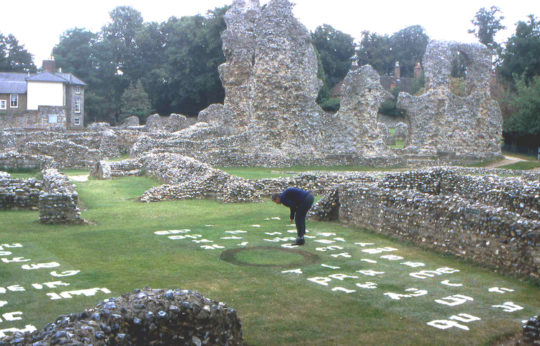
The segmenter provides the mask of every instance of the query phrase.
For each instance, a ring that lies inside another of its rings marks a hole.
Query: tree
[[[32,56],[24,47],[24,45],[20,45],[17,39],[11,33],[7,37],[1,34],[0,35],[0,71],[5,72],[36,72],[36,67],[33,62]]]
[[[161,114],[179,113],[189,115],[197,115],[199,111],[213,103],[223,102],[224,92],[218,72],[218,66],[225,61],[222,49],[221,33],[225,28],[223,17],[228,7],[223,7],[208,12],[206,16],[199,15],[179,18],[172,17],[166,22],[161,24],[160,30],[163,37],[163,64],[157,66],[146,74],[143,83],[150,97],[153,107]]]
[[[534,16],[530,14],[528,22],[519,21],[517,25],[515,33],[509,39],[502,55],[502,62],[498,71],[505,81],[510,84],[514,82],[514,75],[524,76],[526,82],[531,82],[534,76],[540,75],[540,41],[540,24]]]
[[[317,100],[323,109],[330,111],[336,111],[339,107],[339,100],[332,99],[330,94],[333,87],[343,80],[350,68],[351,64],[351,58],[355,54],[354,45],[354,40],[351,36],[333,28],[331,25],[323,25],[316,28],[315,32],[312,33],[312,41],[317,53],[319,65],[318,77],[323,81],[323,86],[321,89]]]
[[[368,31],[364,31],[362,34],[362,39],[358,48],[357,57],[359,66],[367,64],[371,65],[380,75],[388,75],[394,72],[395,59],[393,55],[390,39],[387,35],[380,35],[376,33],[372,33]]]
[[[525,146],[540,147],[540,76],[535,76],[528,82],[525,77],[516,78],[515,83],[517,93],[515,98],[511,101],[511,105],[517,110],[509,119],[504,122],[504,128],[505,142],[515,142]]]
[[[338,30],[329,25],[323,25],[316,28],[315,32],[311,36],[315,47],[320,57],[323,69],[327,77],[328,87],[331,88],[344,79],[351,65],[351,59],[355,54],[353,37]]]
[[[489,10],[482,8],[478,10],[475,16],[470,22],[477,28],[467,30],[468,32],[474,34],[479,40],[483,44],[492,49],[498,48],[500,46],[495,40],[495,36],[497,32],[506,28],[501,22],[504,18],[502,15],[497,17],[497,13],[501,11],[497,6],[492,6]]]
[[[418,25],[414,25],[403,29],[393,34],[390,38],[391,54],[395,61],[399,61],[401,69],[401,77],[414,77],[414,67],[418,61],[422,61],[427,45],[429,41],[429,37],[424,33],[424,28]]]
[[[145,91],[140,80],[135,84],[131,84],[124,92],[121,98],[120,122],[126,118],[133,115],[137,116],[140,120],[145,121],[148,116],[153,112],[148,95]]]
[[[467,31],[473,34],[478,38],[480,42],[488,47],[497,58],[497,62],[502,51],[502,46],[495,41],[495,36],[498,31],[505,29],[505,26],[500,23],[505,18],[502,16],[497,16],[500,10],[497,6],[491,6],[489,10],[482,8],[478,10],[475,16],[470,22],[476,27]]]
[[[140,31],[144,29],[141,13],[129,6],[121,6],[115,8],[110,14],[112,22],[102,28],[101,34],[103,41],[108,42],[108,46],[111,50],[112,56],[117,67],[126,78],[132,82],[136,82],[141,76],[143,69],[140,58],[140,50],[136,39]]]
[[[53,53],[57,66],[62,68],[63,71],[67,73],[72,73],[82,80],[87,83],[92,83],[93,74],[92,57],[94,49],[94,44],[96,43],[97,35],[89,31],[79,28],[75,28],[65,32],[61,37],[59,42],[53,49]]]

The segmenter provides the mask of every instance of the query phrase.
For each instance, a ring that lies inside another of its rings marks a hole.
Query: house
[[[54,60],[44,60],[43,65],[43,71],[37,74],[17,73],[0,73],[0,129],[7,128],[66,128],[71,129],[84,128],[84,88],[86,84],[72,74],[57,72]]]

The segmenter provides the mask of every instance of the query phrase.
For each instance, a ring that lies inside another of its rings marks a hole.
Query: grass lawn
[[[382,171],[394,169],[397,167],[380,168],[365,166],[308,166],[310,167],[302,166],[295,166],[291,167],[276,168],[254,167],[223,167],[217,168],[233,175],[249,179],[278,178],[292,176],[303,172],[312,171],[326,171],[330,172],[355,171],[361,172],[366,171]]]
[[[522,161],[499,167],[500,168],[508,169],[521,170],[529,170],[540,167],[540,161]]]
[[[141,287],[191,289],[236,308],[242,321],[245,342],[250,345],[335,345],[382,344],[431,345],[438,344],[467,345],[487,344],[521,330],[521,321],[540,312],[540,287],[499,275],[490,270],[447,256],[443,256],[369,232],[335,223],[308,221],[308,237],[305,246],[298,248],[315,256],[315,260],[306,261],[296,252],[283,252],[281,245],[291,243],[295,229],[288,224],[288,209],[269,202],[250,204],[225,204],[211,200],[174,201],[146,204],[135,201],[137,197],[158,182],[145,177],[128,177],[109,181],[95,180],[76,183],[84,210],[81,216],[92,222],[87,225],[41,225],[37,211],[0,211],[0,259],[0,314],[22,311],[21,320],[0,322],[0,328],[22,328],[28,324],[40,328],[61,314],[81,311],[108,297],[120,295]],[[220,259],[223,250],[244,249],[236,253],[236,264]],[[90,296],[60,293],[90,288],[102,289]]]

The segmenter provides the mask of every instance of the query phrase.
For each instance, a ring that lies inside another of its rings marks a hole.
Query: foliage
[[[180,18],[172,17],[160,26],[164,47],[162,54],[164,58],[163,65],[157,66],[143,77],[143,84],[148,92],[154,108],[160,113],[179,113],[189,115],[195,115],[209,104],[222,102],[224,98],[224,92],[218,72],[218,66],[224,62],[225,58],[222,51],[220,34],[225,28],[223,16],[228,8],[224,7],[208,12],[206,17],[200,15]]]
[[[36,72],[36,67],[33,62],[32,56],[24,47],[24,45],[20,45],[17,39],[11,34],[5,36],[0,33],[0,72]]]
[[[318,53],[326,79],[327,86],[330,90],[336,85],[343,80],[350,68],[351,64],[351,59],[355,54],[353,37],[338,30],[329,25],[323,25],[316,28],[312,35],[313,44]]]
[[[390,39],[387,35],[380,35],[376,33],[372,33],[368,31],[364,31],[362,34],[362,39],[358,48],[357,53],[358,65],[361,66],[368,64],[372,66],[380,75],[388,75],[392,74],[394,70],[395,60],[392,54],[392,49]]]
[[[121,98],[121,102],[120,119],[121,122],[126,118],[133,115],[137,116],[140,120],[144,121],[153,112],[148,95],[145,91],[140,80],[135,83],[133,83],[125,90]]]
[[[228,7],[218,8],[208,12],[207,16],[195,16],[178,18],[172,17],[165,23],[145,23],[140,13],[131,7],[121,6],[110,12],[111,21],[97,34],[80,29],[74,29],[67,31],[53,51],[58,66],[79,77],[87,83],[85,102],[87,121],[105,121],[117,125],[122,115],[122,97],[129,85],[138,86],[140,81],[150,100],[151,107],[161,114],[177,113],[191,115],[195,115],[209,104],[223,102],[224,91],[220,81],[217,67],[225,60],[221,48],[221,33],[225,28],[223,17]]]
[[[79,28],[75,28],[65,32],[60,39],[60,43],[53,48],[53,53],[57,66],[61,67],[64,72],[73,74],[88,84],[91,80],[93,71],[92,64],[93,47],[96,42],[97,35],[89,31]]]
[[[474,34],[482,44],[486,45],[495,55],[499,56],[502,50],[502,46],[495,41],[495,36],[499,30],[505,30],[505,26],[500,23],[505,18],[502,16],[497,16],[500,10],[497,6],[491,6],[489,10],[482,8],[478,10],[471,22],[476,27],[467,31]]]
[[[399,61],[401,69],[401,77],[413,77],[415,64],[422,60],[429,38],[425,33],[421,26],[415,25],[403,29],[395,33],[391,36],[381,35],[367,31],[362,33],[363,37],[358,48],[357,55],[359,65],[369,64],[377,70],[382,75],[389,75],[393,74],[395,63]]]
[[[422,27],[418,25],[414,25],[403,29],[393,34],[390,38],[391,51],[394,61],[399,61],[401,69],[401,77],[414,77],[414,67],[416,63],[422,61],[429,38]]]
[[[514,82],[514,74],[521,76],[523,75],[527,81],[531,81],[534,76],[540,75],[540,41],[540,22],[531,14],[527,23],[522,21],[517,24],[515,33],[509,38],[502,56],[503,61],[499,69],[500,75],[505,79],[508,84]]]
[[[323,25],[316,28],[312,35],[312,41],[317,53],[318,61],[318,77],[323,81],[323,85],[319,93],[317,101],[323,110],[331,112],[336,112],[340,105],[339,98],[332,97],[331,92],[334,87],[343,80],[350,68],[351,64],[351,57],[353,57],[355,52],[354,45],[354,40],[351,36],[333,28],[331,25]]]
[[[531,82],[527,83],[527,78],[524,76],[520,78],[515,78],[515,84],[517,92],[515,97],[511,102],[516,109],[516,111],[504,124],[505,143],[510,143],[514,141],[505,139],[510,138],[523,137],[529,146],[540,146],[540,76],[533,77]]]

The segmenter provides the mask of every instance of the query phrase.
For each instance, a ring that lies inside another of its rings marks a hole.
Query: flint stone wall
[[[13,209],[37,209],[39,197],[42,185],[41,182],[35,179],[13,179],[8,173],[0,171],[0,210]]]
[[[361,184],[353,183],[340,185],[333,194],[327,196],[313,208],[311,215],[316,219],[329,219],[337,216],[340,221],[412,242],[417,245],[452,254],[497,268],[502,271],[536,279],[540,279],[540,220],[538,216],[540,211],[540,183],[539,174],[535,179],[464,176],[450,169],[435,169],[424,171],[399,174],[392,173],[376,183]]]
[[[16,151],[9,151],[0,153],[0,169],[13,170],[19,170],[42,169],[54,166],[54,161],[52,157],[45,155],[36,155],[22,154]]]
[[[110,298],[98,303],[96,307],[77,313],[59,316],[54,323],[49,323],[41,330],[23,334],[16,334],[0,339],[0,345],[79,345],[83,344],[102,345],[241,345],[243,341],[240,321],[235,310],[218,301],[209,299],[196,292],[178,289],[170,290],[144,288],[116,298]]]
[[[490,95],[491,64],[491,55],[488,48],[480,44],[466,44],[451,42],[432,41],[428,44],[423,60],[425,72],[425,93],[419,96],[412,96],[408,93],[400,92],[396,106],[405,110],[409,121],[409,135],[405,144],[405,150],[412,153],[425,154],[434,154],[439,156],[462,157],[473,159],[483,159],[501,156],[501,151],[499,142],[502,134],[502,117],[499,105]],[[469,95],[463,97],[453,94],[450,88],[450,81],[452,62],[459,55],[463,56],[467,67],[466,82]]]
[[[154,114],[148,117],[146,121],[145,130],[153,132],[156,131],[160,131],[175,132],[183,129],[189,126],[190,124],[185,115],[174,114],[174,113],[167,117],[163,117],[158,114]]]
[[[55,162],[54,166],[60,168],[89,168],[98,161],[105,158],[114,158],[129,152],[131,148],[140,135],[141,131],[137,129],[130,129],[110,128],[109,124],[99,123],[89,130],[83,131],[52,130],[46,131],[26,131],[8,130],[0,131],[0,152],[15,151],[22,155],[31,156],[46,157]]]
[[[40,222],[45,224],[66,223],[84,223],[85,221],[81,217],[80,209],[78,207],[78,194],[73,183],[71,183],[67,176],[55,169],[47,169],[42,171],[43,179],[43,188],[39,196],[39,202]]]
[[[100,161],[92,171],[91,174],[99,179],[108,179],[112,177],[138,174],[143,172],[155,177],[164,184],[146,191],[140,199],[145,202],[153,202],[165,200],[191,199],[212,197],[227,203],[244,202],[260,202],[262,197],[266,197],[292,186],[300,187],[318,194],[326,193],[330,189],[339,184],[352,181],[371,182],[375,181],[375,173],[343,172],[310,172],[297,175],[291,177],[253,180],[234,176],[189,157],[168,153],[152,153],[136,160],[132,159],[116,162]]]

